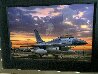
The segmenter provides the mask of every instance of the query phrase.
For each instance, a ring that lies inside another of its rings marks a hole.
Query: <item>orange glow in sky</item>
[[[11,34],[11,35],[12,48],[19,48],[21,46],[28,45],[32,45],[36,44],[36,40],[34,35],[30,36],[25,34],[17,33],[19,34],[14,33],[14,35]],[[90,37],[86,37],[88,38],[80,38],[78,39],[84,40],[89,44],[85,45],[79,46],[73,46],[75,47],[71,49],[78,50],[84,50],[82,49],[87,50],[92,49],[92,38]],[[45,42],[50,41],[53,39],[54,39],[57,37],[51,36],[46,37],[48,36],[42,36],[42,38]]]

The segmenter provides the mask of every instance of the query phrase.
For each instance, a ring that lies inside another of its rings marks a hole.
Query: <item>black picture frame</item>
[[[39,70],[51,70],[68,71],[72,71],[89,72],[96,72],[98,71],[97,66],[98,68],[98,48],[97,50],[98,46],[98,20],[97,22],[98,18],[98,0],[1,0],[0,9],[0,23],[1,27],[0,25],[1,35],[1,48],[2,60],[3,68],[6,69],[24,69],[28,70],[32,69]],[[9,32],[7,17],[6,7],[24,6],[33,6],[40,5],[38,6],[42,5],[43,6],[48,5],[52,5],[69,4],[81,4],[83,3],[87,4],[94,3],[95,7],[94,5],[94,14],[93,21],[94,19],[93,28],[93,44],[92,55],[92,59],[91,63],[83,62],[73,62],[75,63],[69,62],[60,61],[52,60],[54,61],[45,60],[47,61],[39,60],[41,61],[36,60],[32,61],[23,61],[15,60],[12,58],[11,57],[11,50],[9,46],[10,44],[10,39]]]

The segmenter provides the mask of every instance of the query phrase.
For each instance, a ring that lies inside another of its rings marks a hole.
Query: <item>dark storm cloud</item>
[[[81,19],[74,19],[72,20],[75,25],[79,25],[86,24],[86,21]]]
[[[39,6],[35,7],[37,6],[31,7],[33,6],[29,7],[12,7],[8,8],[8,17],[10,30],[11,32],[15,31],[13,32],[18,32],[33,33],[33,30],[36,29],[42,34],[46,34],[46,31],[50,30],[52,31],[48,31],[52,33],[50,34],[54,34],[58,36],[62,34],[70,33],[71,34],[77,35],[80,30],[81,32],[81,36],[91,36],[91,33],[92,29],[91,30],[87,30],[90,28],[92,28],[93,23],[93,4],[73,4],[71,5],[62,5],[48,6],[50,7],[46,6]],[[81,30],[81,25],[88,25],[88,29],[82,29]],[[48,25],[51,24],[53,25],[53,27],[51,30],[51,26]],[[90,31],[88,32],[82,32],[84,31]],[[89,26],[90,24],[91,26]]]
[[[89,8],[93,7],[93,4],[71,4],[69,7],[74,10],[84,9],[85,7],[85,10],[87,6]]]

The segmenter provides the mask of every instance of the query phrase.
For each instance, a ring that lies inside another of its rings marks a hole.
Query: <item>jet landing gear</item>
[[[40,54],[36,54],[36,53],[32,55],[34,59],[38,59],[43,58],[42,56],[44,55]]]
[[[56,58],[54,59],[58,59],[60,57],[57,55],[52,55]]]
[[[42,58],[43,55],[39,54],[39,58]]]
[[[63,54],[55,54],[53,55],[55,59],[63,59]]]

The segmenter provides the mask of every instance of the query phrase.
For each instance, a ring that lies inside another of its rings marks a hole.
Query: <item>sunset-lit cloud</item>
[[[87,20],[87,24],[90,24],[90,20]]]
[[[22,7],[16,7],[16,9],[18,9],[22,11],[28,11],[28,10]]]
[[[73,18],[78,19],[82,18],[85,13],[86,12],[79,11],[78,14],[74,15],[73,14]]]
[[[89,9],[89,7],[84,7],[87,9]]]
[[[49,14],[52,16],[57,16],[61,14],[61,13],[58,12],[54,13],[56,12]]]
[[[19,22],[20,20],[21,19],[17,19],[15,20]]]
[[[34,20],[38,21],[37,20],[39,19],[35,17]]]
[[[64,24],[67,25],[72,25],[74,24],[70,21],[64,21]]]
[[[61,9],[67,8],[70,6],[68,5],[60,5],[56,8],[59,10],[63,10]]]
[[[81,25],[81,28],[85,29],[89,27],[86,25]]]
[[[40,17],[39,18],[48,16],[52,13],[53,14],[52,12],[54,12],[54,9],[52,8],[45,8],[43,9],[37,9],[33,10],[35,11],[35,13],[33,12],[29,14],[33,17],[36,16]],[[58,13],[54,13],[54,17],[55,15],[56,14]]]

